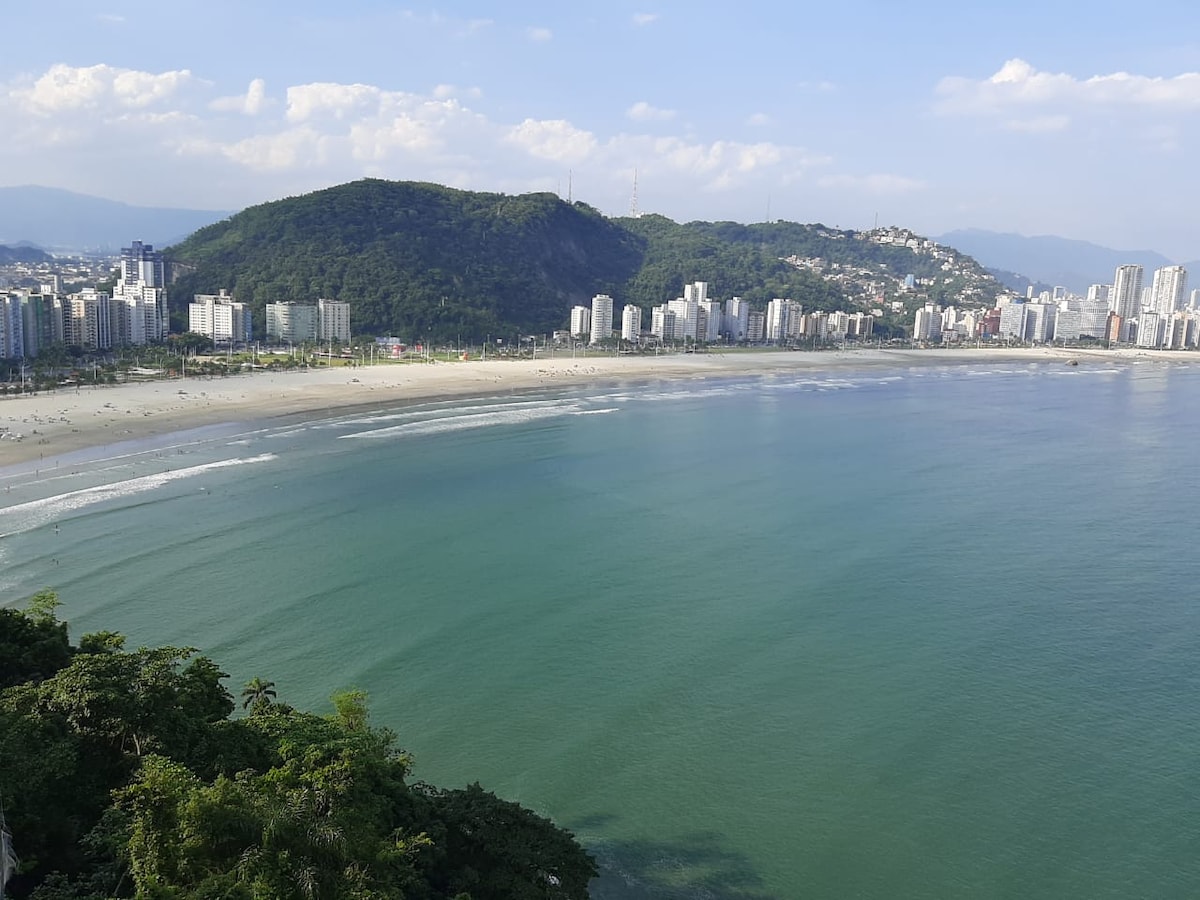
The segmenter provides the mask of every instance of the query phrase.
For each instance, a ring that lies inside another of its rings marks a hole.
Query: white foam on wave
[[[584,416],[608,414],[618,412],[620,411],[620,407],[608,407],[610,408],[588,409],[579,410],[569,414],[577,416]]]
[[[252,457],[227,459],[179,469],[146,475],[118,482],[90,487],[22,503],[0,510],[0,539],[22,532],[33,530],[67,513],[102,502],[119,499],[154,490],[172,482],[194,477],[208,472],[231,467],[272,461],[278,458],[276,454],[267,453]]]
[[[509,408],[491,412],[449,416],[436,419],[410,422],[377,429],[373,429],[339,436],[339,440],[362,438],[380,438],[403,437],[444,433],[462,430],[484,428],[501,425],[522,424],[540,420],[577,414],[587,411],[577,404],[515,409]]]
[[[388,422],[400,422],[438,418],[456,417],[461,415],[497,411],[573,405],[576,401],[562,398],[547,400],[512,401],[474,405],[458,406],[448,409],[444,407],[438,408],[419,407],[398,412],[336,420],[324,423],[316,427],[328,429],[333,428],[373,425]]]

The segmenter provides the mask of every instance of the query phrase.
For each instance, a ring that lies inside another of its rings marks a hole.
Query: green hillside
[[[508,195],[463,191],[426,183],[365,180],[258,206],[202,229],[166,252],[176,281],[171,292],[173,311],[182,318],[193,293],[214,293],[223,288],[251,306],[261,328],[265,303],[290,300],[309,303],[323,297],[351,302],[355,333],[474,340],[487,334],[544,333],[566,326],[571,307],[604,292],[614,297],[618,308],[631,302],[645,309],[681,295],[685,282],[709,281],[711,297],[741,296],[762,307],[773,297],[789,297],[817,309],[851,308],[856,295],[844,277],[845,267],[855,267],[861,277],[938,274],[934,261],[905,248],[874,243],[857,233],[783,222],[743,225],[731,222],[679,224],[658,215],[610,220],[583,203],[568,204],[553,194]],[[830,271],[784,260],[819,257]]]

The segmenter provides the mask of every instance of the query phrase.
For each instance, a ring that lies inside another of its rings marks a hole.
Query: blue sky
[[[1041,2],[904,4],[860,0],[815,4],[760,2],[452,3],[429,7],[371,0],[95,2],[44,0],[5,10],[5,50],[0,65],[0,185],[44,184],[146,205],[233,209],[366,176],[426,180],[483,191],[560,191],[615,216],[627,212],[636,168],[640,208],[680,220],[781,218],[851,227],[898,223],[930,235],[965,226],[1087,239],[1124,249],[1154,249],[1180,260],[1200,258],[1194,186],[1200,115],[1200,13],[1192,2]]]

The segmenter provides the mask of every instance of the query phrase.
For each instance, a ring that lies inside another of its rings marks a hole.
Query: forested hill
[[[854,233],[791,223],[677,223],[657,215],[610,220],[582,202],[570,204],[549,193],[509,195],[463,191],[432,184],[369,179],[254,207],[202,229],[166,252],[175,280],[171,294],[174,312],[184,315],[192,294],[229,290],[237,299],[250,304],[260,325],[265,303],[290,300],[309,303],[321,297],[350,301],[355,333],[446,339],[547,332],[566,326],[571,307],[603,292],[615,297],[617,308],[631,302],[645,309],[681,295],[685,282],[709,281],[710,295],[721,300],[737,294],[761,306],[774,297],[792,297],[810,308],[848,308],[845,283],[795,260],[818,256],[827,265],[894,274],[937,272],[930,259],[901,246],[882,246]]]

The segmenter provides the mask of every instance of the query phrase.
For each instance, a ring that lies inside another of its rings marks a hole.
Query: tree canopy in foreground
[[[585,897],[596,865],[568,831],[475,785],[448,791],[410,780],[411,760],[389,730],[369,725],[365,693],[351,689],[334,695],[334,713],[322,717],[277,701],[273,683],[255,677],[241,694],[249,714],[231,719],[236,705],[217,664],[193,649],[169,647],[126,649],[123,636],[108,631],[85,635],[71,646],[66,625],[57,619],[55,595],[43,591],[23,610],[0,608],[0,805],[19,865],[0,895],[45,900],[121,897],[170,898],[454,898],[458,900],[566,900]]]

